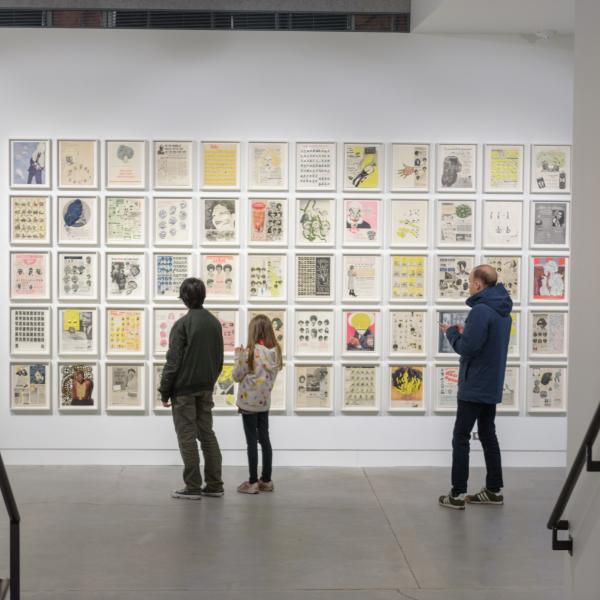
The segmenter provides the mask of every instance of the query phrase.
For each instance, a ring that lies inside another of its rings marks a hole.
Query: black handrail
[[[6,508],[10,521],[10,577],[9,581],[10,589],[10,600],[20,600],[20,516],[4,464],[0,454],[0,487]],[[0,589],[0,594],[6,590]]]
[[[558,531],[569,531],[569,521],[562,518],[584,466],[589,471],[600,471],[600,461],[593,460],[592,449],[600,431],[600,403],[594,415],[567,477],[551,515],[546,526],[553,532],[552,545],[553,550],[567,550],[571,555],[573,551],[573,539],[570,534],[568,539],[558,540]]]

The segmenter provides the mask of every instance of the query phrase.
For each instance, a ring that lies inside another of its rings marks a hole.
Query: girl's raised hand
[[[239,345],[241,346],[235,348],[235,353],[242,353],[244,351],[244,347],[243,345]]]

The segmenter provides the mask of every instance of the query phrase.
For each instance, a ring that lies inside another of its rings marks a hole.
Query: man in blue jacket
[[[463,326],[439,325],[455,352],[460,355],[460,363],[456,419],[453,434],[452,488],[449,495],[439,497],[439,505],[455,509],[465,509],[465,503],[478,504],[503,504],[501,455],[495,429],[496,404],[501,403],[511,326],[512,300],[503,285],[497,282],[497,271],[489,265],[480,265],[471,271],[469,278],[469,297],[465,303],[472,308]],[[478,434],[483,448],[487,472],[486,485],[478,494],[466,496],[469,471],[470,435],[476,421],[478,426]]]

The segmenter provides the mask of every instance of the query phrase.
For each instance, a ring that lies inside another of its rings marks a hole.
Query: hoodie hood
[[[258,351],[265,362],[272,368],[276,368],[278,364],[277,353],[276,348],[272,348],[270,349],[260,344],[255,344],[255,352]]]
[[[467,299],[466,304],[471,307],[473,307],[478,304],[485,304],[494,310],[503,317],[509,315],[512,309],[513,305],[512,299],[502,283],[499,283],[494,286],[486,288]]]

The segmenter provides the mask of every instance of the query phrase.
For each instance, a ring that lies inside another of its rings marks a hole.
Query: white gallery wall
[[[0,449],[8,463],[178,464],[179,456],[170,416],[153,412],[151,399],[145,415],[111,414],[63,414],[57,410],[57,390],[53,389],[53,412],[45,415],[11,413],[8,400],[9,374],[8,213],[8,139],[49,138],[228,140],[242,141],[242,236],[247,223],[246,152],[248,141],[286,141],[290,143],[290,208],[294,208],[294,141],[336,141],[341,159],[343,141],[404,142],[479,144],[477,208],[476,249],[455,251],[481,257],[482,204],[481,169],[483,143],[526,144],[524,249],[505,253],[523,255],[522,299],[528,297],[529,144],[571,144],[573,58],[572,39],[560,37],[532,44],[519,37],[458,37],[378,34],[173,32],[32,30],[0,31],[0,191],[4,200],[0,233],[4,283],[0,289],[0,327],[6,334],[0,349],[0,379],[4,386],[0,408]],[[278,464],[317,465],[449,465],[453,416],[434,413],[432,372],[429,376],[425,415],[387,414],[384,379],[387,357],[382,357],[382,407],[377,415],[344,414],[341,410],[341,347],[336,347],[334,412],[324,415],[294,414],[291,367],[288,374],[287,414],[272,417],[272,436]],[[525,403],[526,333],[522,318],[520,407],[519,414],[499,416],[498,427],[506,465],[564,465],[567,423],[564,415],[529,415]],[[214,417],[227,464],[244,464],[245,456],[241,421],[234,413]],[[433,205],[439,197],[430,187],[430,259],[434,256]],[[341,306],[341,244],[331,251],[338,256],[336,308]],[[104,334],[102,330],[99,392],[104,406]],[[293,299],[294,248],[290,246],[288,297]],[[431,293],[427,305],[431,326],[436,304]],[[246,295],[241,291],[241,323],[245,326]],[[340,160],[338,164],[338,204],[346,196],[341,192]],[[57,386],[57,355],[53,355],[53,388]],[[153,363],[148,330],[147,373]],[[99,306],[101,315],[106,305],[102,280]],[[192,195],[196,206],[201,195],[196,181]],[[430,372],[436,363],[431,350],[426,363]],[[387,205],[392,196],[386,188],[380,196]],[[105,252],[103,228],[97,251]],[[390,251],[386,244],[381,251],[388,260]],[[193,254],[200,254],[197,234]],[[482,460],[477,443],[475,462]],[[384,267],[384,291],[389,285]],[[193,222],[199,224],[197,205]],[[288,338],[288,356],[294,353]],[[63,248],[51,247],[53,256]]]

